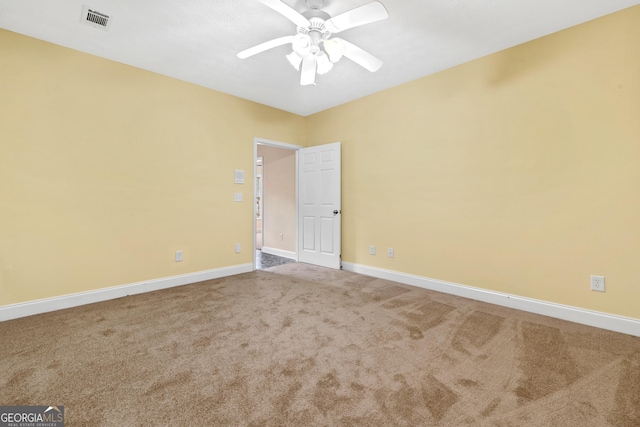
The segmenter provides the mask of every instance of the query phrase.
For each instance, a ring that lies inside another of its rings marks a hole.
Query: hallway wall
[[[270,248],[295,253],[296,247],[295,236],[296,212],[295,161],[296,151],[288,149],[265,145],[258,145],[258,156],[264,159],[263,173],[264,187],[264,197],[263,206],[264,210],[263,227],[263,247]]]

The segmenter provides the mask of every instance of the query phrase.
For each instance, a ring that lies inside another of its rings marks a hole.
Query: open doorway
[[[255,216],[255,269],[262,269],[297,261],[297,199],[296,176],[297,161],[296,150],[302,147],[283,143],[255,138],[255,202],[254,206]]]

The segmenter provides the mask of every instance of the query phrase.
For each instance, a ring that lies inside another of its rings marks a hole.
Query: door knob
[[[341,213],[337,210],[334,210],[333,213],[334,215],[338,215],[336,214]]]

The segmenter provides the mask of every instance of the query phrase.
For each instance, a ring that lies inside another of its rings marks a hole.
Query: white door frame
[[[260,208],[260,219],[261,229],[260,231],[261,235],[264,235],[264,202],[263,191],[264,173],[263,157],[257,157],[256,162],[256,173],[254,174],[255,182],[257,187],[255,191],[256,197],[260,197],[259,201],[257,198],[253,201],[256,201],[256,214],[254,219],[257,224],[258,220],[257,213]],[[262,168],[262,172],[259,181],[258,177],[257,170],[258,167]],[[256,229],[256,236],[257,234],[257,227]]]
[[[255,177],[257,173],[257,161],[258,155],[257,153],[258,145],[266,145],[295,151],[295,196],[296,200],[295,227],[295,260],[298,261],[298,186],[298,150],[304,147],[298,145],[276,141],[258,137],[254,137],[254,149],[253,172],[253,190],[254,188],[252,225],[253,231],[253,249],[252,253],[253,261],[253,270],[256,270],[256,205],[255,201],[257,196],[257,189],[255,183]],[[263,247],[264,245],[264,216],[263,218]]]

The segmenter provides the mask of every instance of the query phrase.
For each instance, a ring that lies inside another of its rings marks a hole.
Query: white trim
[[[254,145],[259,145],[257,144],[273,146],[283,148],[294,150],[297,150],[303,148],[302,146],[288,143],[271,140],[263,138],[255,137],[254,138]]]
[[[0,321],[4,321],[78,306],[159,290],[224,277],[230,276],[253,271],[255,267],[249,263],[233,266],[162,278],[118,286],[111,287],[78,293],[14,304],[0,307]]]
[[[295,260],[298,261],[299,259],[300,248],[298,240],[299,226],[299,213],[300,207],[299,200],[300,202],[299,175],[298,171],[300,167],[300,150],[296,150],[295,155],[295,217],[294,221],[295,225],[294,237],[295,253]]]
[[[343,261],[344,270],[431,290],[525,311],[600,328],[636,336],[640,336],[640,319],[630,318],[534,299],[459,284],[388,270]]]
[[[278,256],[290,259],[297,260],[296,253],[291,251],[284,250],[270,247],[267,247],[263,246],[261,251],[264,253]]]

